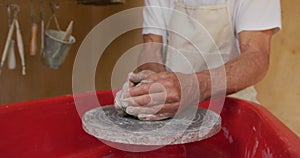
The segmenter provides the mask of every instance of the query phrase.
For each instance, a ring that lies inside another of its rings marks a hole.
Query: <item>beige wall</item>
[[[22,29],[26,53],[27,76],[21,76],[20,69],[20,65],[18,65],[18,69],[13,71],[8,71],[6,66],[0,78],[0,104],[23,101],[68,94],[72,92],[71,79],[73,63],[78,47],[85,36],[95,25],[105,18],[117,12],[128,8],[142,5],[142,0],[127,0],[127,3],[123,5],[103,6],[89,6],[79,5],[74,1],[68,0],[60,2],[60,9],[56,12],[62,27],[65,28],[70,20],[74,20],[74,35],[78,42],[73,46],[67,59],[61,68],[57,70],[50,69],[42,64],[39,56],[31,57],[28,54],[30,34],[30,4],[21,0],[17,0],[21,5],[21,12],[19,18]],[[299,71],[300,63],[300,46],[299,42],[300,34],[298,30],[300,27],[299,14],[300,16],[300,1],[296,0],[282,0],[283,26],[282,31],[273,38],[272,46],[270,70],[265,79],[256,86],[261,103],[288,125],[292,129],[300,135],[300,75]],[[142,41],[140,34],[142,30],[133,30],[116,39],[106,50],[100,63],[97,72],[96,81],[97,89],[110,89],[110,78],[114,63],[121,56],[123,52]],[[6,11],[4,7],[0,7],[0,14],[1,23],[0,28],[0,41],[1,55],[7,32],[7,28]],[[49,17],[49,9],[47,15]]]

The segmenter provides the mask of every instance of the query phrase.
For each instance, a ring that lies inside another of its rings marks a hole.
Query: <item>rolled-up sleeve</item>
[[[166,1],[164,0],[146,0],[144,1],[145,5],[143,11],[144,22],[143,23],[143,34],[155,34],[159,35],[164,36],[166,35],[166,31],[167,25],[166,20],[164,14],[164,10],[168,7],[165,5],[168,5]]]
[[[254,30],[252,31],[264,30],[275,29],[274,33],[281,29],[281,17],[280,0],[244,0],[241,4],[236,22],[236,29],[237,33],[241,32],[242,31],[249,31]]]

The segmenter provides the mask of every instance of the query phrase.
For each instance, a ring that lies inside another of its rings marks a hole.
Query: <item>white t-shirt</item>
[[[249,31],[266,30],[276,28],[281,29],[281,21],[280,0],[229,0],[230,6],[230,11],[232,18],[232,23],[234,31],[236,38],[238,33],[242,31]],[[144,15],[143,34],[153,34],[162,35],[165,43],[167,36],[167,30],[172,13],[171,11],[166,11],[166,9],[161,9],[161,10],[148,7],[149,8],[145,7],[144,11]],[[180,0],[187,5],[198,6],[204,6],[226,4],[227,0]],[[145,6],[151,6],[174,9],[176,0],[145,0]],[[164,29],[157,29],[153,27],[162,28]]]

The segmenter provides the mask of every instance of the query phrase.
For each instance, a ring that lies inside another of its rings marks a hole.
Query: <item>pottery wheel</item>
[[[181,117],[157,121],[142,121],[135,118],[131,116],[124,116],[116,111],[113,105],[109,105],[93,109],[85,113],[82,118],[83,128],[87,133],[99,139],[118,143],[138,145],[163,145],[180,144],[192,142],[202,140],[212,136],[219,132],[221,128],[221,117],[214,112],[199,107],[194,117],[195,118],[190,119],[186,117]]]

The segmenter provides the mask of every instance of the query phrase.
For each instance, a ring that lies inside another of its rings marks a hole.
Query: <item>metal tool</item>
[[[11,13],[11,4],[10,0],[7,0],[7,7],[8,21],[8,25],[10,29],[11,24],[12,26]]]
[[[44,5],[44,0],[40,0],[40,10],[41,26],[41,49],[40,51],[43,57],[44,53],[43,53],[45,46],[45,14],[44,16],[45,12]],[[57,4],[52,3],[54,2],[49,1],[50,9],[51,7],[52,14],[49,20],[50,22],[52,18],[54,19],[56,26],[58,29],[59,30],[60,30],[60,26],[59,26],[57,18],[55,12],[55,10],[59,8],[59,5]],[[48,28],[49,22],[46,27]]]
[[[54,3],[51,1],[49,1],[49,5],[51,9],[52,13],[46,25],[45,34],[45,42],[44,49],[41,56],[42,56],[42,62],[46,65],[50,67],[55,69],[59,68],[64,61],[71,47],[75,42],[75,38],[71,35],[73,27],[73,21],[71,21],[66,30],[66,31],[61,30],[61,28],[59,24],[55,13],[57,8],[59,8],[59,4],[58,3]],[[56,29],[49,29],[51,22],[55,22]]]
[[[9,46],[8,59],[8,69],[13,70],[16,68],[16,64],[15,51],[15,42],[12,38]],[[11,4],[10,0],[7,0],[7,7],[8,23],[8,28],[10,28],[12,24],[11,8]]]
[[[22,75],[26,75],[25,57],[24,56],[24,48],[23,44],[22,35],[20,29],[19,23],[17,18],[17,14],[15,14],[15,19],[14,21],[16,26],[17,42],[18,49],[21,60],[22,70]]]
[[[2,70],[5,60],[6,60],[10,45],[12,38],[13,33],[15,25],[14,26],[14,22],[13,20],[9,29],[8,35],[6,39],[6,41],[2,55],[0,66],[0,76],[2,71]],[[8,18],[10,19],[11,11],[10,6],[11,8],[11,4],[9,3],[8,3]],[[10,20],[8,21],[10,22]]]
[[[49,5],[51,9],[52,14],[51,17],[50,17],[47,25],[46,28],[49,28],[50,22],[53,19],[57,29],[58,30],[60,31],[61,30],[56,14],[56,10],[59,9],[59,3],[54,3],[51,1],[49,1]]]

